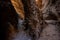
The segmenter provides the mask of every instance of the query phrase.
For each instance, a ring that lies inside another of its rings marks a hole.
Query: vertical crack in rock
[[[38,10],[42,8],[42,6],[41,8],[42,4],[42,1],[37,0],[40,2],[41,2],[40,4],[39,2],[40,6],[38,5],[38,2],[34,1],[36,0],[28,0],[30,1],[26,0],[25,1],[23,0],[23,2],[26,14],[25,12],[25,15],[27,16],[25,16],[27,24],[26,25],[26,29],[30,31],[29,32],[28,34],[30,34],[33,39],[31,40],[38,40],[40,36],[41,31],[42,33],[43,27],[43,23],[44,25],[43,20],[43,15],[41,10]]]

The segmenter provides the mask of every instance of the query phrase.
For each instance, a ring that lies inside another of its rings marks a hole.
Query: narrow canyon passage
[[[24,6],[25,17],[25,21],[28,23],[25,24],[25,28],[24,31],[22,30],[19,32],[14,40],[60,40],[59,35],[60,35],[58,31],[59,30],[58,27],[59,29],[59,24],[60,24],[58,20],[59,20],[58,16],[59,16],[57,11],[55,11],[59,9],[54,8],[58,5],[55,5],[55,4],[59,4],[60,3],[56,2],[60,0],[56,0],[52,1],[54,0],[22,0],[22,2]],[[54,3],[55,1],[55,3],[54,5]],[[20,20],[19,19],[19,21],[20,21]],[[22,19],[22,21],[23,21],[23,20]],[[21,22],[20,23],[21,25]],[[24,26],[23,25],[23,27],[24,27]],[[21,33],[20,34],[20,32],[21,32]]]
[[[1,7],[0,13],[3,15],[0,15],[2,27],[1,27],[3,31],[2,31],[5,36],[3,37],[2,35],[2,38],[6,37],[7,40],[60,40],[59,36],[60,38],[60,0],[17,0],[19,1],[15,0],[11,0],[7,1],[8,0],[4,1],[4,0],[0,3],[1,4],[0,9]]]

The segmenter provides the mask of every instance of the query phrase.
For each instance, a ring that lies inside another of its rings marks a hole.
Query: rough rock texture
[[[19,40],[20,38],[21,40],[60,40],[59,35],[60,35],[60,30],[59,29],[60,28],[60,25],[59,24],[60,24],[60,16],[59,15],[60,15],[60,10],[58,8],[60,8],[58,5],[59,5],[60,1],[59,0],[46,0],[44,1],[44,0],[42,1],[37,0],[35,1],[35,0],[22,0],[22,2],[24,6],[24,11],[25,11],[25,21],[26,21],[26,25],[24,26],[25,28],[24,30],[22,30],[22,32],[20,31],[17,33],[17,36],[14,38],[14,40]],[[41,3],[44,5],[41,5]],[[41,2],[40,4],[39,2]],[[20,33],[22,33],[20,34]],[[21,35],[19,36],[19,35]],[[32,38],[30,39],[30,38]],[[37,2],[36,1],[37,1]],[[40,5],[40,6],[39,5]],[[25,35],[26,34],[26,35]],[[29,36],[29,37],[28,36]],[[18,37],[18,38],[17,38]]]
[[[60,0],[17,0],[19,1],[15,0],[11,0],[8,2],[9,1],[5,2],[2,3],[2,1],[0,4],[4,4],[0,6],[1,10],[0,11],[1,16],[0,14],[1,21],[0,21],[2,25],[0,26],[2,26],[1,29],[2,27],[1,31],[2,29],[1,34],[3,33],[4,35],[5,36],[1,38],[5,38],[7,34],[9,37],[7,37],[7,39],[10,38],[9,40],[60,40],[59,36],[60,38],[60,24],[59,26],[60,22]],[[15,28],[17,28],[18,32],[16,32]],[[12,2],[12,6],[11,4]],[[15,11],[14,9],[15,7]],[[17,25],[18,23],[18,27]],[[11,14],[8,14],[9,13]]]

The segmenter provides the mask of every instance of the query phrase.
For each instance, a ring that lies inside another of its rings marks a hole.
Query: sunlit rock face
[[[43,5],[42,4],[42,0],[35,0],[37,6],[41,9]]]
[[[21,0],[16,1],[18,0],[11,0],[11,2],[14,7],[16,11],[19,16],[20,19],[24,19],[24,10],[23,5],[21,1]]]

